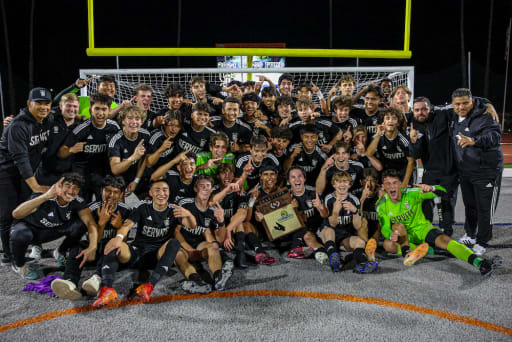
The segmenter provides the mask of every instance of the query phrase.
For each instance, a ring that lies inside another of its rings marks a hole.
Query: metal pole
[[[2,114],[2,121],[3,121],[5,117],[4,102],[4,98],[2,82],[1,73],[0,74],[0,98]]]
[[[507,93],[508,75],[508,70],[510,55],[510,34],[512,26],[512,17],[509,21],[509,26],[507,32],[508,37],[507,46],[507,55],[506,66],[505,75],[504,94],[503,103],[502,122],[502,131],[504,131],[505,116],[506,98]]]
[[[122,101],[121,95],[120,82],[119,74],[117,72],[116,76],[117,90],[117,96],[119,100],[119,103],[123,102]],[[120,69],[119,56],[116,56],[116,69],[118,70]]]
[[[177,30],[177,47],[179,48],[181,44],[181,30],[182,4],[182,0],[178,0],[178,11]],[[179,68],[181,63],[180,58],[180,56],[177,56],[177,67]]]
[[[359,57],[357,57],[356,60],[356,70],[355,74],[356,86],[356,91],[359,91],[359,86],[358,88],[359,84],[358,72],[359,64]]]
[[[333,7],[333,0],[329,0],[329,49],[333,49],[333,17],[332,13]],[[331,67],[333,64],[333,59],[332,56],[329,60],[329,63]]]
[[[469,51],[468,54],[468,63],[467,67],[468,83],[468,89],[471,89],[471,51]]]

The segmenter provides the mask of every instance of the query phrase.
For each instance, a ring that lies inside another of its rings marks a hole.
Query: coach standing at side
[[[12,220],[12,212],[18,204],[27,199],[31,192],[40,193],[47,191],[49,187],[39,185],[34,175],[35,171],[41,160],[41,156],[49,135],[52,116],[49,117],[51,109],[52,99],[50,91],[44,88],[34,88],[29,93],[29,97],[27,102],[28,108],[23,108],[20,112],[4,130],[0,142],[0,234],[4,255],[2,259],[2,264],[9,264],[12,258],[9,243],[9,237]]]
[[[464,227],[466,233],[460,241],[469,245],[474,245],[473,250],[476,255],[482,255],[492,237],[492,227],[494,211],[497,205],[503,169],[503,155],[500,143],[501,139],[501,129],[499,123],[495,121],[488,115],[484,115],[487,106],[478,98],[473,98],[469,89],[459,88],[452,93],[452,105],[457,116],[455,120],[452,132],[452,139],[455,145],[455,158],[460,177],[462,195],[465,208],[466,221]]]

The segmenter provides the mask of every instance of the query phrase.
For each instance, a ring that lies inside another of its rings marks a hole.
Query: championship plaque
[[[262,222],[270,241],[280,238],[296,231],[304,227],[304,223],[301,215],[291,204],[293,198],[287,188],[281,188],[276,191],[261,198],[256,204],[256,209],[264,215],[263,221]]]

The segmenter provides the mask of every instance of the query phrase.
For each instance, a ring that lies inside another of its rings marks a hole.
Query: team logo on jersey
[[[311,200],[307,200],[306,203],[309,208],[312,208],[313,204],[312,206],[312,201]]]
[[[201,147],[204,147],[207,141],[206,139],[201,139],[200,144]]]
[[[53,128],[54,134],[58,134],[59,132],[59,127],[58,126],[54,126]]]
[[[208,227],[209,227],[211,223],[211,219],[209,218],[205,218],[205,219],[204,223],[205,221],[205,226]]]
[[[312,159],[312,166],[315,167],[316,167],[318,162],[315,158],[313,161]]]
[[[124,148],[123,153],[127,154],[129,152],[127,151],[129,150],[125,149]]]
[[[405,202],[404,205],[407,209],[410,209],[410,206],[408,202]]]
[[[397,145],[397,150],[400,152],[402,152],[402,149],[398,146]]]
[[[470,131],[468,127],[467,126],[464,130],[464,131],[469,132]]]
[[[50,212],[50,214],[49,212],[47,216],[50,217],[54,217],[54,213],[52,212]]]
[[[164,220],[164,224],[165,226],[169,226],[170,224],[170,222],[168,218]]]
[[[232,136],[233,141],[237,140],[238,136],[238,133],[233,133]]]
[[[71,211],[67,211],[65,215],[66,219],[69,220],[70,220],[71,216]]]

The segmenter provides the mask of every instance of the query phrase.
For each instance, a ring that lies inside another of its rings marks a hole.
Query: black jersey
[[[237,211],[239,209],[243,209],[247,210],[248,208],[247,199],[247,195],[241,195],[235,192],[227,194],[221,202],[219,202],[224,211],[224,216],[226,220],[226,225]],[[213,191],[212,196],[222,191],[219,186],[215,186]]]
[[[255,120],[251,122],[247,120],[246,119],[244,115],[241,120],[241,122],[247,125],[252,133],[252,135],[258,136],[256,135],[262,135],[268,138],[269,136],[266,130],[260,128],[255,126],[256,120],[255,118]],[[260,121],[267,126],[269,126],[269,122],[271,121]]]
[[[353,225],[353,213],[348,210],[342,208],[339,212],[338,219],[336,227],[331,227],[336,229],[343,230],[356,234],[356,231]],[[324,202],[328,210],[330,216],[331,216],[336,199],[335,192],[333,192],[325,197]],[[349,193],[348,193],[346,198],[342,201],[348,201],[352,203],[359,211],[360,205],[359,199],[355,196]],[[328,222],[328,218],[324,219],[324,224],[325,224],[330,226]]]
[[[220,227],[219,226],[218,222],[214,215],[215,207],[208,207],[203,211],[198,208],[195,202],[195,198],[184,198],[179,201],[178,205],[190,211],[196,219],[197,224],[196,228],[190,228],[183,224],[180,231],[186,242],[190,244],[195,248],[201,242],[205,241],[204,234],[209,228],[213,232]]]
[[[134,152],[139,143],[142,139],[144,140],[142,144],[146,148],[149,144],[150,136],[149,132],[145,129],[139,128],[138,132],[137,137],[132,140],[127,138],[122,130],[115,134],[110,140],[108,147],[108,154],[109,158],[114,157],[119,157],[121,162],[129,158]],[[121,174],[127,185],[135,179],[137,172],[139,161],[134,161],[127,170]],[[143,160],[143,156],[140,160]]]
[[[306,216],[306,228],[312,230],[316,230],[321,227],[322,219],[318,210],[313,206],[312,202],[316,197],[316,189],[312,186],[306,185],[303,194],[297,195],[290,191],[292,195],[297,201],[299,205],[298,211],[302,213]]]
[[[313,124],[318,131],[318,140],[317,144],[328,144],[341,130],[329,120],[320,119],[316,119]],[[295,121],[290,124],[289,127],[292,131],[293,134],[292,143],[296,143],[300,142],[300,131],[306,123],[300,120],[299,121]]]
[[[163,143],[167,138],[162,129],[158,128],[151,132],[151,137],[150,137],[148,146],[146,151],[148,155],[154,153],[161,147]],[[176,140],[174,140],[170,148],[167,149],[161,153],[159,158],[156,163],[152,168],[156,170],[159,167],[167,163],[176,157],[179,153],[179,148],[177,147]]]
[[[50,133],[50,128],[53,117],[52,113],[39,124],[27,109],[22,109],[19,115],[15,117],[12,121],[3,131],[0,141],[0,170],[2,175],[13,174],[20,174],[23,179],[27,179],[32,177],[41,160],[42,152],[47,143],[48,137]]]
[[[43,168],[48,172],[54,174],[62,174],[72,170],[72,164],[75,156],[72,153],[68,158],[62,159],[57,157],[60,146],[62,146],[67,136],[79,123],[76,121],[68,127],[61,115],[56,115],[55,119],[50,128],[50,131],[46,148],[43,149],[43,156],[42,161],[39,167]]]
[[[377,231],[379,224],[377,212],[376,207],[376,203],[379,197],[376,196],[366,198],[362,206],[362,217],[366,218],[368,223],[368,230],[369,234],[368,239]]]
[[[196,175],[194,175],[190,183],[184,183],[181,179],[179,172],[173,170],[169,170],[163,177],[163,180],[167,182],[170,190],[169,202],[175,204],[183,198],[193,197],[195,196],[195,192],[193,188],[194,183]]]
[[[354,128],[358,126],[358,121],[353,118],[349,117],[348,119],[342,122],[338,122],[333,120],[332,123],[344,132],[346,132],[349,128],[352,132]]]
[[[264,165],[271,164],[279,173],[280,165],[278,160],[272,153],[267,153],[262,162],[258,165],[255,164],[253,159],[250,160],[254,169],[251,174],[249,174],[246,181],[249,188],[254,187],[259,181],[259,169]],[[240,178],[243,172],[243,168],[247,163],[251,155],[250,151],[240,154],[236,161],[236,165],[235,178]]]
[[[260,104],[259,109],[268,119],[268,121],[269,123],[273,121],[273,119],[279,116],[277,110],[277,108],[273,111],[268,108],[262,101]]]
[[[372,116],[367,113],[365,108],[355,108],[350,112],[350,116],[360,124],[366,126],[367,130],[368,136],[373,136],[376,132],[376,126],[378,122],[379,109]]]
[[[328,157],[317,145],[312,152],[307,152],[303,147],[299,154],[295,158],[292,165],[297,165],[302,167],[306,173],[306,184],[310,185],[314,185],[321,168]],[[297,144],[290,147],[290,151],[292,151],[296,148]]]
[[[239,119],[236,119],[232,127],[227,127],[224,123],[222,117],[214,117],[210,119],[214,127],[217,132],[225,132],[229,139],[229,146],[232,146],[236,139],[238,144],[249,144],[251,138],[253,134],[251,127],[246,123]]]
[[[79,163],[85,175],[93,173],[103,176],[110,173],[110,167],[108,159],[108,142],[110,138],[120,131],[120,127],[115,121],[108,119],[107,120],[103,128],[97,128],[93,123],[92,119],[89,119],[77,126],[68,136],[64,144],[69,147],[73,146],[78,142],[85,142],[84,151],[76,154],[75,157],[75,163]]]
[[[385,134],[381,136],[377,149],[377,157],[381,162],[384,169],[394,169],[400,172],[400,173],[404,173],[408,163],[407,159],[410,155],[409,149],[410,143],[407,137],[400,132],[398,132],[397,136],[391,140],[387,138]]]
[[[184,151],[191,150],[191,152],[197,153],[206,149],[210,136],[217,132],[209,127],[205,126],[200,131],[196,131],[191,125],[185,125],[180,132],[177,138],[177,145],[180,151]]]
[[[352,179],[352,183],[351,187],[349,191],[353,194],[359,194],[362,190],[362,186],[360,181],[362,178],[362,174],[364,167],[360,162],[351,160],[349,158],[348,163],[348,169],[344,170],[339,168],[335,163],[326,170],[326,187],[323,193],[329,193],[334,190],[331,183],[331,180],[334,174],[338,172],[344,171],[349,173]]]
[[[98,238],[99,241],[107,242],[109,240],[113,238],[117,235],[117,229],[111,225],[111,221],[112,217],[106,224],[103,231],[103,236]],[[121,202],[117,202],[116,207],[112,212],[117,214],[118,212],[121,217],[123,222],[130,216],[131,210],[126,204]],[[98,201],[90,204],[89,208],[96,223],[99,225],[99,219],[98,210],[101,210],[103,203],[102,201]]]
[[[174,217],[174,209],[169,203],[164,210],[156,210],[153,206],[153,202],[149,200],[145,200],[138,203],[130,214],[128,219],[135,223],[137,227],[136,236],[133,245],[141,246],[142,245],[148,245],[152,247],[159,247],[174,236],[174,232],[177,224],[181,224],[181,219]]]
[[[142,123],[141,128],[146,129],[144,130],[150,131],[154,129],[154,121],[157,116],[158,116],[157,113],[154,112],[150,110],[146,111],[146,118],[144,122]]]
[[[78,219],[78,212],[88,207],[85,201],[82,197],[78,196],[73,201],[63,206],[59,205],[57,201],[57,197],[48,200],[40,205],[35,212],[27,216],[21,220],[40,229],[51,229],[60,228],[69,223],[77,219]],[[40,194],[32,194],[29,199],[30,200],[40,196]]]

